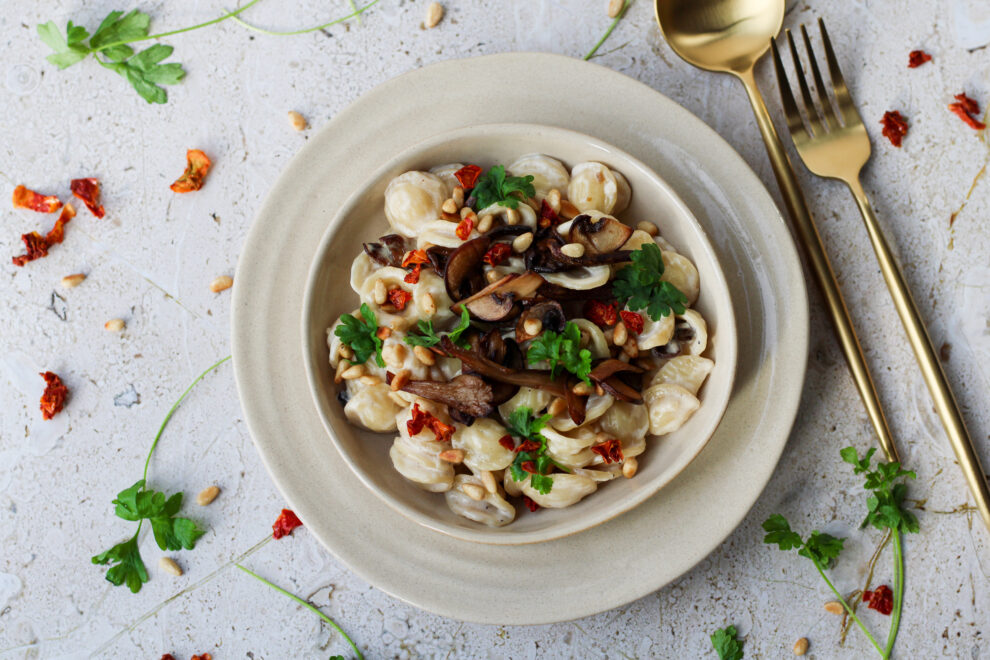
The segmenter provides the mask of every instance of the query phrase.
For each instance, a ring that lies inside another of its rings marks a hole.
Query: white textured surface
[[[21,269],[5,265],[0,337],[0,657],[152,657],[208,651],[215,657],[324,657],[347,648],[320,620],[229,567],[202,581],[265,536],[282,503],[254,452],[242,420],[228,365],[202,383],[173,420],[151,465],[152,486],[191,495],[212,482],[224,491],[210,508],[186,507],[209,531],[193,552],[175,553],[186,574],[176,579],[157,570],[159,551],[147,537],[141,545],[153,580],[137,595],[110,587],[88,557],[122,539],[129,526],[112,517],[111,498],[139,477],[143,457],[164,413],[197,373],[228,351],[228,294],[212,294],[206,285],[218,274],[232,273],[243,237],[268,186],[307,135],[290,130],[285,114],[296,108],[317,128],[364,91],[389,77],[433,61],[513,49],[583,54],[605,28],[604,1],[507,3],[485,7],[449,2],[448,15],[435,31],[420,31],[426,2],[383,1],[357,25],[296,37],[256,36],[230,23],[167,39],[190,73],[164,106],[148,106],[118,77],[89,61],[61,73],[47,63],[33,24],[70,18],[92,28],[113,5],[8,1],[0,18],[1,177],[7,194],[18,182],[66,197],[69,178],[99,176],[108,215],[100,222],[81,210],[50,257]],[[838,461],[838,447],[871,442],[871,432],[816,293],[812,293],[812,348],[802,410],[781,466],[747,521],[715,552],[678,582],[629,606],[571,623],[532,628],[476,626],[434,616],[395,601],[351,575],[303,531],[254,553],[247,565],[319,605],[346,629],[370,657],[695,657],[710,653],[706,634],[731,622],[746,636],[747,656],[785,657],[797,637],[808,636],[816,657],[865,657],[870,650],[856,631],[838,648],[838,620],[820,609],[829,594],[804,560],[763,547],[759,522],[779,510],[797,527],[850,535],[845,555],[833,575],[843,590],[856,589],[877,535],[856,530],[863,506],[859,483]],[[865,182],[939,347],[949,343],[947,369],[985,463],[990,463],[990,367],[990,228],[990,178],[981,179],[950,230],[949,217],[963,202],[976,174],[990,159],[987,144],[944,109],[958,91],[990,103],[989,13],[980,0],[942,0],[905,11],[902,2],[832,3],[826,16],[854,94],[875,138],[883,110],[900,108],[912,125],[901,151],[877,140]],[[990,616],[990,536],[976,517],[960,511],[968,497],[871,255],[852,202],[841,186],[803,177],[906,461],[919,471],[911,496],[924,501],[921,535],[907,539],[908,593],[898,650],[901,657],[985,657]],[[651,3],[639,0],[606,45],[598,62],[646,82],[698,114],[736,147],[774,192],[772,175],[740,87],[730,79],[696,72],[673,55],[653,25]],[[345,3],[263,0],[250,14],[257,23],[286,29],[344,12]],[[168,190],[190,146],[205,149],[216,163],[207,185],[200,193],[177,197]],[[46,424],[37,409],[44,368],[58,372],[73,392],[67,411]],[[205,20],[220,12],[220,4],[201,2],[184,9],[147,3],[158,31]],[[0,236],[0,255],[20,253],[20,235],[52,219],[8,209]],[[936,60],[913,72],[904,66],[909,49],[927,49]],[[79,288],[62,292],[58,279],[78,270],[90,275]],[[767,62],[759,71],[773,113],[780,116]],[[788,14],[787,26],[816,17],[802,2]],[[107,334],[101,324],[114,316],[128,321],[123,335]],[[869,612],[866,621],[882,636],[887,619]],[[878,564],[878,582],[891,582],[888,560]],[[622,570],[599,559],[588,570]],[[588,103],[611,103],[587,90]],[[483,81],[464,81],[489,95]]]

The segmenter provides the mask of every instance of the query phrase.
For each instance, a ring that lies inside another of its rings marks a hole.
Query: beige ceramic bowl
[[[528,124],[494,124],[462,129],[434,136],[401,153],[378,170],[331,218],[310,269],[303,305],[302,334],[304,359],[313,398],[328,434],[347,464],[367,487],[393,509],[428,528],[465,540],[495,544],[520,544],[547,541],[587,529],[627,511],[652,496],[684,469],[707,443],[725,411],[732,388],[737,352],[735,321],[726,281],[705,233],[682,201],[653,171],[628,154],[591,137],[564,129]],[[451,513],[442,494],[424,492],[394,470],[388,452],[395,434],[374,434],[349,424],[337,399],[326,341],[326,331],[341,315],[355,309],[357,298],[348,285],[351,264],[366,242],[391,232],[383,211],[385,186],[400,173],[454,162],[475,163],[484,167],[511,162],[520,155],[536,152],[551,155],[569,167],[583,161],[599,161],[624,174],[633,190],[630,207],[619,216],[629,225],[647,219],[659,225],[662,235],[697,266],[702,289],[695,307],[709,323],[709,347],[706,354],[716,365],[699,395],[703,406],[679,431],[659,438],[649,438],[647,451],[639,457],[639,471],[633,479],[618,479],[601,485],[599,490],[572,507],[530,513],[520,506],[515,522],[500,528],[490,528]]]

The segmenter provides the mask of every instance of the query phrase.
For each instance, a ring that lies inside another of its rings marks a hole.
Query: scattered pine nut
[[[537,318],[530,318],[523,322],[523,329],[526,334],[530,336],[534,336],[538,335],[542,332],[543,326],[542,321]]]
[[[442,211],[446,213],[454,214],[458,213],[459,208],[456,202],[453,198],[447,198],[442,205]]]
[[[607,11],[609,18],[614,18],[618,17],[624,5],[624,0],[610,0],[607,7]]]
[[[454,464],[459,464],[463,462],[466,454],[463,449],[449,449],[441,451],[437,456],[443,461]]]
[[[628,356],[630,359],[635,358],[639,356],[638,341],[629,337],[623,346],[623,354]]]
[[[498,280],[502,278],[499,272],[493,269],[488,271],[487,271],[485,276],[488,283],[493,283]]]
[[[464,203],[464,188],[461,186],[455,186],[452,192],[452,198],[458,208],[462,207]]]
[[[486,233],[491,229],[494,219],[492,214],[486,214],[481,217],[477,226],[478,233]]]
[[[485,488],[488,492],[493,494],[498,491],[498,485],[493,473],[491,471],[485,470],[480,473],[480,477]]]
[[[561,199],[559,214],[566,219],[572,219],[580,214],[580,210],[568,200]]]
[[[381,279],[377,279],[374,284],[373,299],[376,304],[380,306],[386,302],[387,298],[387,289],[385,284]]]
[[[370,375],[364,375],[358,379],[361,383],[367,386],[375,386],[381,383],[381,379],[376,376]]]
[[[795,642],[793,649],[794,654],[800,656],[804,655],[807,651],[809,646],[809,642],[807,638],[802,637]]]
[[[210,283],[210,290],[215,293],[223,291],[232,287],[233,283],[233,279],[229,276],[224,275],[216,278]]]
[[[638,460],[634,457],[630,457],[623,460],[622,473],[625,478],[632,478],[636,473],[638,469]]]
[[[381,326],[376,331],[376,336],[383,341],[389,337],[390,337],[393,331],[391,327]]]
[[[561,414],[567,410],[567,404],[565,400],[561,398],[555,398],[547,408],[547,412],[555,417]]]
[[[647,221],[642,221],[637,224],[637,229],[645,232],[652,237],[658,235],[659,231],[658,227],[654,223]]]
[[[399,391],[410,381],[411,375],[409,369],[403,369],[394,376],[390,385],[390,389],[393,391]]]
[[[419,306],[422,312],[429,317],[432,317],[436,313],[437,309],[435,301],[432,295],[428,291],[422,295],[419,301]]]
[[[559,213],[561,208],[561,192],[555,188],[549,191],[545,199],[550,207],[555,213]]]
[[[515,238],[512,243],[512,249],[518,253],[523,253],[532,245],[534,238],[534,234],[531,232],[527,232]]]
[[[364,365],[358,364],[349,367],[342,372],[340,377],[344,380],[350,380],[357,379],[366,374]]]
[[[199,506],[206,506],[213,502],[220,493],[219,487],[215,485],[211,485],[198,493],[196,501]]]
[[[182,575],[183,571],[179,565],[171,558],[163,556],[159,561],[159,565],[160,569],[169,574],[177,577]]]
[[[105,329],[112,332],[119,332],[123,330],[126,326],[125,321],[119,318],[115,318],[107,321],[104,325]]]
[[[824,609],[828,612],[834,614],[843,614],[844,608],[840,602],[836,601],[830,601],[824,604]]]
[[[628,338],[628,332],[625,325],[622,321],[618,321],[613,330],[613,343],[617,346],[623,346],[626,342]]]
[[[460,216],[461,220],[470,219],[477,226],[478,219],[475,211],[468,206],[466,206],[460,209]]]
[[[568,243],[560,248],[561,253],[572,258],[579,258],[584,256],[585,250],[584,244],[576,243]]]
[[[587,396],[594,392],[594,388],[590,385],[584,382],[580,382],[573,386],[572,391],[575,394],[581,396]]]
[[[414,346],[413,351],[416,358],[422,363],[427,366],[433,366],[436,360],[432,351],[423,346]]]
[[[444,16],[444,7],[438,2],[431,2],[427,7],[426,16],[423,24],[426,29],[431,29],[437,26]]]
[[[290,124],[295,131],[302,131],[308,128],[308,122],[302,114],[294,110],[288,112],[288,116]]]
[[[485,498],[485,489],[480,485],[467,482],[460,486],[461,490],[473,500],[479,501]]]
[[[505,212],[506,222],[509,225],[518,225],[521,220],[521,217],[518,210],[513,208],[507,208]]]
[[[67,275],[61,279],[61,286],[67,289],[76,287],[86,279],[86,275],[81,273],[77,273],[75,274]]]
[[[343,379],[343,373],[349,369],[352,366],[350,361],[343,359],[341,359],[338,363],[335,374],[334,380],[335,384],[340,384]]]
[[[354,353],[352,348],[346,344],[341,343],[338,349],[338,353],[340,357],[348,360],[353,359]]]

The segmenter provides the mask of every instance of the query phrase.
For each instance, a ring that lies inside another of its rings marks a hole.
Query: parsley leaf
[[[366,303],[362,303],[360,310],[361,319],[349,314],[344,314],[341,318],[341,323],[336,328],[334,333],[338,337],[353,350],[355,355],[353,364],[364,364],[373,353],[376,358],[376,364],[380,367],[386,367],[382,355],[383,342],[377,335],[378,326],[375,314]]]
[[[45,58],[60,69],[64,69],[86,58],[92,50],[83,43],[89,36],[89,32],[83,27],[75,25],[69,20],[66,29],[66,36],[63,36],[53,21],[42,24],[38,24],[36,29],[41,40],[55,52]]]
[[[774,514],[761,525],[767,533],[764,537],[764,543],[777,545],[779,549],[785,551],[797,548],[800,555],[810,559],[821,568],[827,568],[833,560],[837,559],[843,548],[844,540],[816,530],[811,533],[807,540],[802,540],[800,535],[792,531],[786,518],[779,514]]]
[[[630,254],[631,263],[618,271],[613,282],[612,292],[618,302],[633,311],[645,309],[652,320],[657,321],[673,312],[677,314],[684,314],[687,297],[671,283],[662,279],[665,269],[660,248],[654,243],[647,243]]]
[[[552,378],[556,377],[556,368],[560,366],[590,385],[589,374],[591,370],[591,354],[589,350],[580,348],[580,328],[573,322],[568,322],[560,335],[551,330],[546,330],[531,343],[526,356],[527,362],[531,365],[546,361],[550,364]]]
[[[476,209],[480,210],[496,203],[509,208],[516,209],[521,199],[535,197],[535,188],[532,183],[534,177],[530,175],[521,177],[507,176],[503,165],[498,165],[491,168],[479,177],[471,194],[476,198]]]
[[[907,492],[907,487],[902,478],[916,479],[916,473],[902,468],[899,462],[877,462],[875,469],[871,469],[872,457],[876,450],[872,448],[860,459],[855,447],[846,447],[839,452],[844,461],[853,465],[855,474],[865,474],[864,488],[872,493],[867,498],[868,512],[861,526],[871,525],[879,529],[888,529],[914,533],[919,532],[919,524],[915,515],[903,508],[902,504]]]
[[[419,320],[417,324],[417,328],[421,334],[417,335],[408,334],[404,339],[407,344],[417,346],[431,347],[441,342],[441,337],[437,335],[432,326],[432,321]],[[453,343],[465,348],[470,348],[470,344],[466,338],[461,338],[462,333],[470,327],[470,314],[465,306],[462,306],[461,319],[457,327],[450,331],[448,335]]]
[[[101,565],[113,564],[106,574],[106,579],[116,586],[126,583],[132,593],[137,593],[141,588],[142,584],[149,581],[148,573],[137,546],[137,534],[130,539],[116,545],[104,552],[92,557],[91,563]]]
[[[553,478],[548,474],[554,466],[560,467],[546,453],[547,448],[546,439],[540,432],[553,416],[549,414],[536,418],[529,407],[519,407],[512,412],[507,420],[507,428],[512,435],[538,443],[540,448],[532,451],[517,452],[510,467],[510,473],[514,481],[524,481],[529,475],[531,486],[540,493],[547,494],[552,490]],[[527,462],[533,462],[537,473],[533,474],[522,469],[522,465]]]
[[[730,625],[725,628],[717,630],[710,637],[713,647],[721,660],[740,660],[743,658],[742,643],[736,638],[737,632],[734,626]]]
[[[799,534],[792,531],[787,520],[780,514],[773,514],[761,525],[767,533],[764,538],[765,543],[778,545],[779,549],[785,551],[794,548],[799,548],[803,546],[803,542]]]

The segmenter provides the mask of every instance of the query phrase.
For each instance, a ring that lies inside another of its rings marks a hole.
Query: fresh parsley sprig
[[[854,474],[866,474],[864,488],[872,493],[867,499],[868,512],[861,526],[871,525],[879,529],[889,529],[912,533],[919,532],[919,524],[915,515],[901,507],[907,492],[906,483],[897,480],[904,478],[916,479],[916,472],[902,469],[899,462],[878,462],[875,469],[870,470],[870,464],[876,449],[871,447],[861,459],[854,447],[846,447],[839,452],[844,461],[854,466]]]
[[[508,208],[517,209],[520,200],[535,197],[535,188],[532,182],[534,178],[531,174],[521,177],[507,176],[504,166],[497,164],[479,177],[471,194],[476,200],[476,210],[484,209],[496,203]]]
[[[662,279],[665,269],[660,248],[654,243],[647,243],[630,254],[631,263],[618,271],[613,282],[613,295],[619,302],[620,306],[624,305],[633,311],[645,309],[652,320],[657,321],[673,312],[677,314],[684,314],[687,297],[670,282]]]
[[[580,348],[580,328],[573,322],[567,322],[563,332],[559,335],[551,330],[546,330],[532,342],[527,352],[527,362],[532,365],[547,361],[550,365],[552,378],[556,377],[556,368],[560,366],[590,385],[589,375],[591,370],[591,354],[589,350]]]
[[[534,417],[531,409],[527,407],[519,407],[511,413],[507,421],[507,426],[512,435],[539,444],[539,448],[529,451],[517,452],[510,469],[511,475],[514,481],[524,481],[528,475],[533,488],[544,495],[552,490],[553,478],[548,474],[553,466],[557,465],[546,452],[547,448],[547,441],[541,432],[552,417],[549,413],[538,418]],[[523,463],[532,461],[537,473],[529,473],[522,468]]]
[[[423,346],[428,348],[440,344],[441,338],[433,329],[432,320],[419,320],[417,324],[417,328],[421,334],[417,335],[409,334],[403,340],[408,344],[414,346]],[[454,343],[464,348],[470,348],[470,344],[466,338],[462,338],[462,334],[470,327],[470,314],[466,307],[462,305],[461,318],[459,324],[447,334]]]
[[[335,329],[334,334],[352,349],[354,353],[353,364],[363,364],[374,354],[378,367],[386,367],[382,354],[383,341],[377,335],[378,328],[377,317],[366,303],[362,303],[360,310],[360,318],[350,314],[341,315],[341,323]]]
[[[716,630],[710,637],[711,642],[716,652],[721,660],[740,660],[744,657],[742,649],[742,644],[737,638],[737,630],[732,624],[725,628]]]

